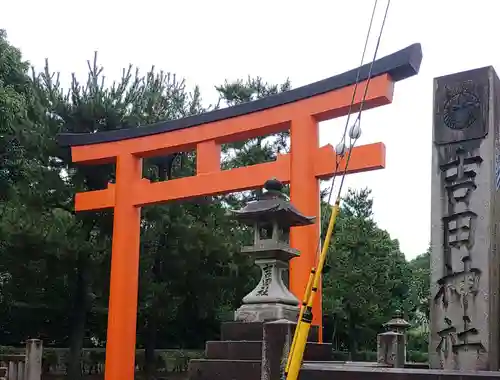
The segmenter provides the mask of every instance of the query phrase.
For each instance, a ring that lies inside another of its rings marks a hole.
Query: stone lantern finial
[[[282,193],[283,188],[283,184],[278,180],[276,178],[272,178],[272,179],[267,180],[264,185],[264,189],[268,191],[269,193],[270,191],[273,192]]]

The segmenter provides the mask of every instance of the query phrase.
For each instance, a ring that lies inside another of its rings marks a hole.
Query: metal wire
[[[358,68],[353,92],[351,101],[349,107],[346,121],[342,137],[341,142],[345,144],[345,141],[353,106],[355,101],[355,98],[360,80],[361,68],[363,65],[366,52],[370,36],[375,14],[377,8],[378,0],[375,0],[374,3],[367,33],[365,38],[365,42],[362,54],[360,63]],[[331,201],[332,191],[335,181],[337,172],[340,164],[341,158],[338,154],[336,157],[336,164],[335,171],[334,175],[332,179],[332,183],[327,202],[329,205]],[[317,250],[319,250],[321,239],[320,239]]]
[[[357,118],[355,122],[361,125],[361,116],[366,98],[371,78],[373,67],[379,48],[381,39],[384,29],[387,18],[389,7],[390,9],[391,0],[388,0],[385,11],[380,30],[375,49],[371,64],[370,65],[367,82],[361,103]],[[338,193],[338,198],[340,198],[342,189],[345,179],[346,174],[354,145],[357,140],[357,138],[350,141],[350,147],[346,161],[346,165],[343,173],[341,178],[341,182]],[[330,192],[333,192],[333,180],[332,184]],[[330,194],[329,199],[332,198]]]
[[[373,6],[372,11],[363,49],[359,66],[357,72],[352,96],[350,104],[348,110],[347,117],[341,141],[341,143],[345,143],[346,136],[349,125],[350,118],[352,114],[352,109],[354,105],[356,95],[359,83],[360,83],[361,69],[363,65],[371,32],[376,11],[378,3],[378,0],[375,0]],[[334,174],[332,178],[332,181],[327,200],[327,204],[330,204],[336,179],[340,164],[341,160],[343,156],[336,154],[336,164]],[[321,244],[321,230],[318,241],[316,249],[316,255],[318,255],[320,250]],[[330,219],[326,215],[322,218],[320,226],[324,225],[324,223]],[[365,92],[365,98],[366,96],[366,90]],[[349,163],[346,161],[346,165]],[[367,85],[368,88],[368,82]],[[345,176],[345,170],[344,173]]]
[[[358,69],[352,97],[349,107],[346,121],[341,141],[341,143],[345,144],[346,137],[357,91],[360,80],[361,67],[363,66],[364,60],[376,10],[377,8],[378,0],[375,0],[374,3],[368,29],[366,36],[360,64]],[[373,70],[373,66],[377,56],[381,39],[387,18],[388,12],[390,6],[391,0],[388,0],[387,3],[379,34],[370,66],[366,84],[357,117],[354,124],[359,123],[361,126],[361,116],[371,80],[371,75]],[[338,193],[337,198],[340,198],[353,148],[358,140],[357,138],[349,140],[349,150],[346,158],[346,162],[344,170],[341,176],[341,182]],[[327,204],[331,204],[331,201],[340,163],[345,154],[340,155],[336,155],[336,167],[328,193]],[[321,245],[321,230],[315,255],[318,255]],[[324,225],[324,222],[329,219],[325,215],[322,219],[321,225]]]
[[[308,326],[313,319],[304,320],[305,307],[312,308],[315,293],[321,282],[321,273],[314,270],[322,271],[326,256],[331,236],[332,236],[336,217],[339,210],[340,196],[345,177],[350,159],[352,154],[352,150],[359,136],[353,139],[350,133],[350,146],[345,165],[337,198],[335,204],[332,208],[332,212],[327,233],[325,237],[325,247],[321,254],[316,268],[312,268],[304,299],[307,297],[307,304],[303,303],[300,310],[298,325],[295,332],[285,369],[285,376],[288,378],[290,374],[290,366],[292,366],[292,378],[296,379],[300,370],[300,363],[297,368],[297,360],[301,362],[306,342],[308,330]],[[350,106],[349,107],[346,124],[341,142],[344,150],[347,131],[352,110],[359,81],[361,68],[363,64],[364,58],[377,4],[377,0],[374,4],[373,10],[363,52],[361,63],[358,70],[356,81]],[[371,78],[372,69],[376,58],[388,11],[390,4],[390,0],[388,0],[377,43],[372,61],[370,65],[365,91],[362,98],[357,118],[355,122],[360,123],[363,108]],[[336,175],[340,162],[338,154],[336,157],[336,167],[329,193],[328,202],[330,205],[331,197],[333,192]],[[294,362],[297,341],[298,339],[301,345],[298,358]],[[317,252],[321,245],[321,233],[318,240]],[[302,322],[306,323],[306,330],[302,329]],[[342,156],[346,153],[343,151]],[[311,314],[308,318],[312,318]]]

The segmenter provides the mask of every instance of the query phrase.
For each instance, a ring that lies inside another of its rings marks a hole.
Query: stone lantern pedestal
[[[284,261],[274,258],[259,258],[255,260],[255,264],[260,267],[262,275],[260,281],[254,290],[243,298],[243,304],[235,313],[235,320],[249,322],[275,320],[282,319],[297,322],[299,313],[299,301],[286,287],[283,281],[283,274],[288,270],[289,266],[288,260]]]

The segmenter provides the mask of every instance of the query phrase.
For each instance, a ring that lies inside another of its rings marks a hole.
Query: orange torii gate
[[[149,126],[91,134],[60,134],[58,140],[60,145],[71,147],[73,163],[90,164],[116,162],[116,184],[110,183],[106,189],[75,194],[75,211],[114,208],[114,218],[105,376],[107,380],[130,380],[134,379],[140,228],[140,208],[147,205],[259,188],[272,177],[291,185],[291,201],[305,215],[320,216],[319,179],[328,179],[335,173],[336,156],[332,145],[319,147],[318,122],[347,115],[358,73],[357,69],[279,94],[243,104],[177,120],[159,123]],[[393,95],[394,83],[417,74],[422,59],[421,44],[415,44],[374,62],[364,110],[391,103]],[[221,170],[221,144],[262,136],[286,130],[290,131],[291,153],[279,156],[277,161],[228,170]],[[292,260],[290,271],[290,288],[300,300],[307,284],[310,269],[315,265],[320,227],[318,218],[314,225],[294,228],[291,232],[291,245],[301,252],[301,256]],[[153,183],[142,177],[142,158],[165,155],[196,149],[196,176]],[[385,147],[383,142],[354,147],[347,174],[385,168]],[[359,84],[354,103],[353,112],[359,109],[370,73],[369,64],[359,70]],[[321,326],[321,299],[314,307],[314,324]],[[344,171],[345,162],[340,162],[339,170]]]

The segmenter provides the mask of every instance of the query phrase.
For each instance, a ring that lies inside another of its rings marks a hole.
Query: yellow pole
[[[314,298],[321,280],[322,272],[326,259],[327,253],[339,210],[340,206],[340,197],[338,197],[335,203],[332,207],[332,212],[330,218],[327,232],[314,277],[313,284],[309,295],[308,300],[298,324],[294,336],[294,342],[292,342],[293,351],[290,351],[288,371],[286,373],[286,380],[297,380],[300,370],[312,320],[312,309]]]

